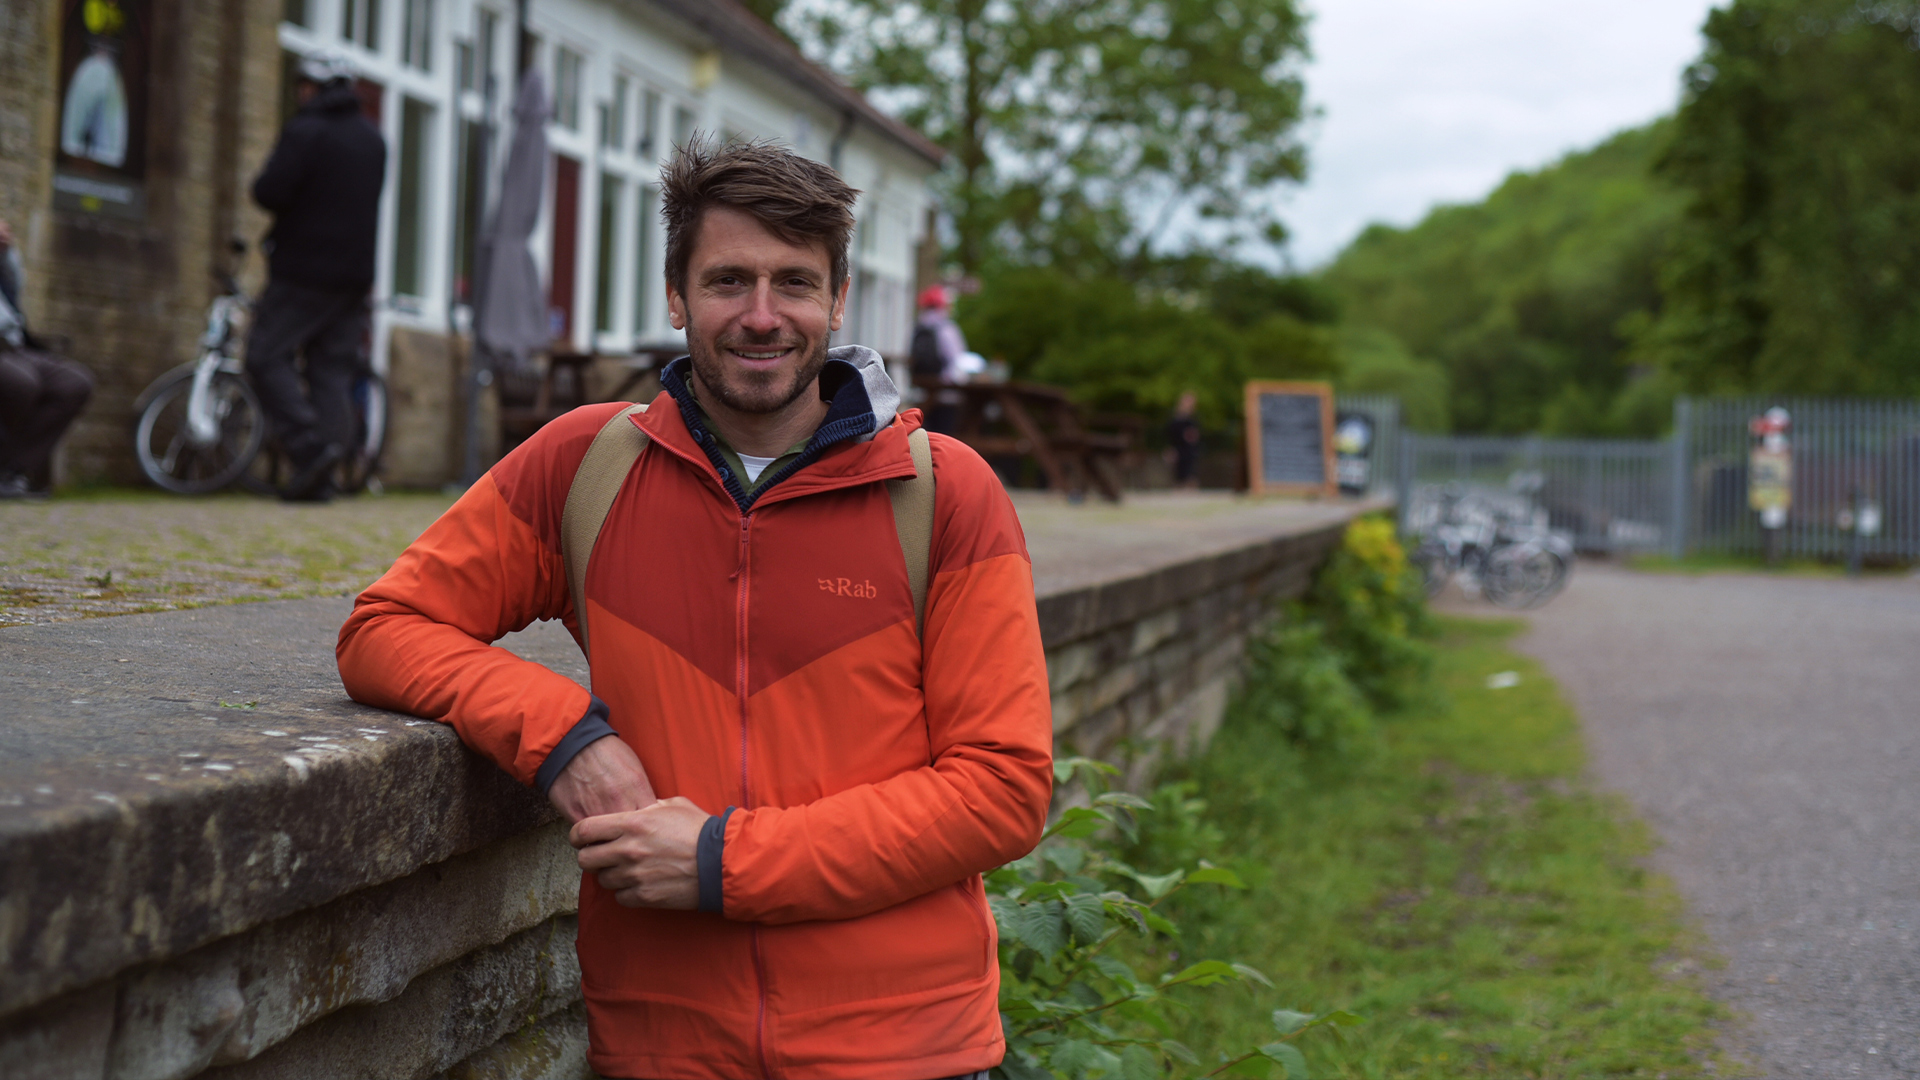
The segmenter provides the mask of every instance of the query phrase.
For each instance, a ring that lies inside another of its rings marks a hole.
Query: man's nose
[[[780,329],[781,319],[775,305],[776,297],[770,281],[763,280],[758,282],[752,292],[750,306],[742,318],[742,328],[757,334],[771,333]]]

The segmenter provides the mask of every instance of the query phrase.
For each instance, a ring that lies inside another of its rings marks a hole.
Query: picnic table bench
[[[1136,419],[1084,414],[1065,389],[1043,384],[1011,381],[1002,383],[924,384],[921,388],[931,395],[956,391],[962,398],[953,435],[984,456],[1017,456],[1033,458],[1051,488],[1077,500],[1092,486],[1104,497],[1116,503],[1122,500],[1120,465],[1141,443]],[[1117,431],[1095,431],[1094,426],[1121,428]]]

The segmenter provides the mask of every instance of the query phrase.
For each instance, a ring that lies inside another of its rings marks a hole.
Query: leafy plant
[[[1341,758],[1363,754],[1375,745],[1376,714],[1403,706],[1425,686],[1433,650],[1423,639],[1432,633],[1421,586],[1413,575],[1390,519],[1375,517],[1355,521],[1302,600],[1288,605],[1269,627],[1249,644],[1248,676],[1233,707],[1238,721],[1265,729],[1304,749]]]
[[[1424,642],[1434,634],[1420,577],[1410,566],[1391,518],[1373,515],[1353,522],[1346,530],[1341,545],[1316,577],[1307,597],[1307,606],[1355,687],[1377,709],[1390,709],[1405,704],[1409,694],[1423,683],[1432,662],[1432,649]]]
[[[1272,986],[1263,974],[1245,964],[1209,958],[1159,973],[1137,971],[1114,946],[1129,937],[1149,942],[1178,940],[1179,930],[1165,913],[1165,902],[1192,886],[1245,889],[1235,872],[1200,860],[1196,866],[1151,875],[1118,859],[1117,848],[1137,835],[1136,813],[1154,810],[1155,803],[1124,791],[1107,790],[1115,767],[1081,757],[1056,761],[1056,779],[1063,785],[1075,780],[1086,801],[1063,812],[1031,855],[987,875],[987,891],[1000,933],[1001,1011],[1009,1052],[994,1074],[1000,1080],[1097,1080],[1200,1076],[1305,1077],[1306,1063],[1295,1041],[1314,1028],[1338,1029],[1361,1021],[1343,1010],[1315,1016],[1281,1009],[1272,1015],[1277,1036],[1269,1043],[1210,1061],[1173,1038],[1176,1010],[1185,1007],[1169,993],[1183,987]],[[1186,805],[1176,792],[1173,804]]]

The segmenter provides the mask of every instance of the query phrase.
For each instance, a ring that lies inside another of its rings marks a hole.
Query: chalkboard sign
[[[1246,389],[1247,435],[1250,487],[1254,493],[1334,494],[1336,482],[1333,436],[1333,398],[1330,384],[1310,382],[1250,382]]]

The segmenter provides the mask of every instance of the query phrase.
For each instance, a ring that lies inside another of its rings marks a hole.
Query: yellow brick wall
[[[277,130],[279,0],[154,0],[152,10],[145,221],[135,223],[52,209],[60,0],[0,0],[0,215],[16,225],[28,277],[27,316],[38,332],[68,338],[70,355],[93,370],[97,380],[96,398],[66,440],[61,471],[69,481],[136,480],[131,448],[132,401],[153,377],[192,356],[204,309],[215,288],[213,273],[225,257],[225,236],[235,231],[257,240],[266,220],[245,198],[245,184],[264,160]],[[257,288],[262,276],[255,256],[242,279]]]

